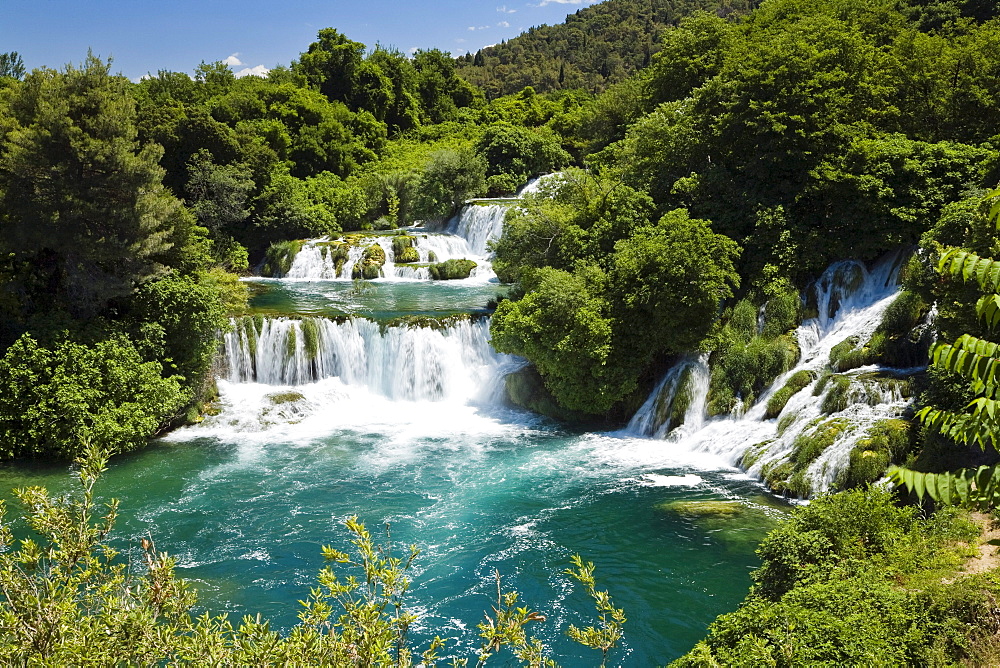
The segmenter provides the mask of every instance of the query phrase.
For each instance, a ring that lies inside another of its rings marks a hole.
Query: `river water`
[[[122,499],[116,545],[135,557],[137,540],[146,535],[178,559],[178,573],[198,586],[201,609],[234,617],[259,611],[278,628],[290,628],[322,564],[321,545],[348,548],[344,519],[355,514],[397,546],[415,542],[422,552],[415,564],[411,605],[422,617],[411,635],[420,648],[436,634],[448,639],[446,655],[473,657],[479,644],[476,626],[493,603],[495,571],[548,621],[533,628],[563,665],[596,665],[600,658],[565,638],[566,625],[594,623],[592,602],[562,574],[575,552],[596,563],[598,583],[628,615],[623,647],[613,654],[609,665],[646,666],[666,663],[691,648],[717,614],[733,609],[747,593],[756,545],[785,509],[721,454],[624,432],[596,433],[575,430],[504,404],[502,376],[523,363],[491,351],[486,319],[461,320],[436,329],[384,324],[401,315],[481,314],[487,300],[503,290],[484,271],[464,281],[436,283],[396,274],[360,287],[346,280],[309,278],[256,281],[255,305],[264,316],[239,322],[225,341],[226,368],[220,373],[221,413],[155,442],[145,451],[115,458],[99,487],[101,496]],[[36,483],[58,492],[72,487],[66,468],[0,468],[0,489]],[[712,512],[685,502],[726,501]],[[488,256],[469,251],[488,270]]]

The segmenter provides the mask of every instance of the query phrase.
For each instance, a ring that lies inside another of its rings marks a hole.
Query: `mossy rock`
[[[415,238],[406,234],[400,234],[392,238],[392,244],[394,259],[394,263],[406,263],[419,262],[419,253],[415,247]]]
[[[792,375],[781,389],[775,392],[768,401],[766,409],[765,418],[770,419],[777,417],[784,408],[790,398],[810,384],[817,376],[815,372],[803,370]]]
[[[382,275],[382,268],[386,260],[385,252],[379,244],[372,244],[366,248],[361,258],[354,266],[352,272],[352,279],[358,279],[371,280],[378,278]]]
[[[654,405],[655,426],[657,430],[668,421],[672,429],[682,425],[687,411],[690,406],[692,398],[691,387],[693,368],[689,366],[684,369],[674,384],[664,386],[656,399]]]
[[[285,276],[289,271],[297,254],[301,251],[305,241],[301,240],[292,240],[272,243],[265,253],[265,259],[261,271],[261,276],[279,278]]]
[[[403,248],[399,253],[394,254],[394,262],[398,264],[403,264],[418,263],[420,260],[419,251],[414,247],[411,246]]]
[[[277,393],[266,395],[266,398],[274,405],[279,405],[301,401],[305,399],[304,395],[298,392],[291,391],[287,392]]]
[[[760,458],[767,450],[770,445],[774,442],[772,439],[751,446],[746,449],[741,457],[739,464],[740,468],[747,470],[754,466]]]
[[[842,372],[871,364],[875,356],[869,346],[860,346],[858,337],[851,337],[831,348],[830,356],[830,367],[836,372]]]
[[[319,242],[316,244],[319,248],[325,260],[328,260],[334,263],[336,277],[341,277],[342,269],[344,265],[349,258],[350,243],[339,241]]]
[[[448,280],[465,279],[469,277],[473,269],[477,266],[476,262],[465,259],[451,259],[444,262],[434,264],[429,267],[431,278],[438,280]]]
[[[383,329],[394,327],[427,328],[438,330],[443,330],[451,327],[460,322],[474,320],[481,316],[475,316],[472,314],[454,314],[443,316],[429,316],[411,315],[398,317],[387,321],[382,325]]]
[[[564,408],[558,404],[556,400],[544,385],[543,379],[533,366],[528,366],[505,376],[505,388],[508,399],[515,405],[542,415],[569,422],[584,422],[592,420],[592,416]]]
[[[841,375],[834,375],[829,378],[829,384],[832,385],[824,397],[820,408],[822,413],[828,415],[845,410],[848,406],[851,381],[849,377]]]
[[[836,418],[819,423],[814,427],[806,429],[794,440],[791,459],[795,464],[797,469],[805,468],[821,455],[826,449],[832,445],[849,424],[848,420],[841,418]]]
[[[787,484],[788,480],[795,472],[796,467],[794,463],[788,460],[778,463],[772,463],[765,465],[761,472],[765,483],[773,492],[784,493],[788,491]]]
[[[673,501],[657,504],[656,509],[688,517],[734,517],[745,513],[747,509],[745,505],[738,501],[722,500],[687,500],[683,501]]]

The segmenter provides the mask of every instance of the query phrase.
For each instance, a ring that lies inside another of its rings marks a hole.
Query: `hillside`
[[[564,24],[535,26],[516,38],[457,58],[457,73],[466,80],[480,87],[490,99],[532,86],[537,92],[581,88],[596,92],[622,80],[649,63],[651,55],[659,49],[659,38],[664,28],[697,10],[715,11],[720,17],[745,12],[760,3],[756,0],[608,0],[568,15]]]

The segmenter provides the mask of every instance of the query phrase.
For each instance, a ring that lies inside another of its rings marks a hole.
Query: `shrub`
[[[279,278],[287,275],[298,253],[304,245],[304,241],[297,240],[272,243],[266,252],[264,263],[261,270],[261,276]]]
[[[51,348],[40,347],[29,335],[23,335],[7,352],[0,362],[0,385],[5,389],[0,395],[0,459],[29,456],[64,459],[76,457],[80,445],[88,443],[115,451],[125,451],[142,447],[186,402],[188,396],[183,393],[177,378],[162,378],[162,366],[156,362],[145,362],[127,338],[119,337],[86,345],[63,339]]]
[[[463,279],[468,278],[472,270],[478,265],[474,261],[463,259],[451,259],[443,262],[431,265],[429,269],[431,277],[436,280],[446,280]]]

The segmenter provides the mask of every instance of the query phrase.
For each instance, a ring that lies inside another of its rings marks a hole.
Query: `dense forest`
[[[0,610],[3,654],[61,662],[102,633],[120,641],[122,628],[142,628],[143,643],[101,646],[107,661],[346,663],[357,636],[378,640],[365,649],[396,666],[412,655],[387,649],[405,636],[406,623],[380,616],[397,594],[402,562],[378,561],[365,528],[353,525],[363,567],[384,586],[364,604],[364,623],[326,635],[334,599],[351,588],[326,572],[292,635],[280,638],[258,619],[241,627],[189,614],[194,598],[151,544],[144,549],[150,573],[140,586],[99,547],[110,524],[92,527],[92,487],[105,455],[140,448],[154,435],[198,418],[212,402],[217,335],[248,307],[242,276],[287,263],[301,239],[447,220],[471,197],[511,195],[531,177],[560,171],[508,213],[493,265],[512,292],[497,304],[490,326],[494,348],[526,358],[532,366],[507,383],[512,398],[533,396],[531,407],[568,420],[621,425],[679,355],[696,350],[711,356],[710,415],[745,411],[799,356],[792,331],[817,309],[799,294],[831,261],[868,260],[905,248],[900,294],[870,341],[835,350],[835,372],[881,361],[903,368],[924,365],[934,340],[951,342],[912,389],[914,408],[906,420],[886,421],[851,458],[851,468],[836,486],[849,491],[804,508],[764,543],[753,589],[741,609],[716,621],[707,639],[677,665],[955,664],[995,658],[995,579],[949,581],[979,531],[959,511],[945,510],[928,520],[871,487],[889,469],[914,500],[992,507],[997,484],[971,467],[997,462],[995,327],[1000,318],[996,185],[1000,178],[1000,14],[989,0],[767,0],[761,3],[609,0],[457,61],[443,51],[369,48],[328,27],[290,65],[238,80],[223,63],[201,63],[193,73],[161,71],[136,83],[113,73],[113,63],[89,54],[81,64],[26,71],[14,52],[0,58],[0,459],[71,460],[85,453],[82,499],[57,501],[36,490],[23,492],[33,527],[50,538],[45,559],[33,542],[13,553],[11,531],[0,532],[0,581],[9,600],[31,609],[34,579],[65,575],[50,633],[43,643],[8,605]],[[543,651],[524,631],[532,615],[514,600],[495,611],[509,626],[483,637],[531,664]],[[607,654],[618,639],[617,614],[583,564],[573,576],[587,585],[604,620],[600,630],[576,639]],[[811,462],[804,443],[785,466],[764,475],[771,490],[807,497],[800,473]],[[104,587],[77,606],[92,577]],[[917,327],[933,313],[933,330]]]
[[[597,94],[611,85],[620,83],[649,64],[652,56],[660,47],[660,36],[666,27],[676,25],[682,17],[699,10],[707,10],[723,18],[745,13],[760,3],[753,0],[625,0],[599,3],[571,13],[563,24],[535,26],[516,38],[457,58],[458,74],[483,90],[488,99],[515,93],[530,85],[539,93],[565,89],[581,89]]]

